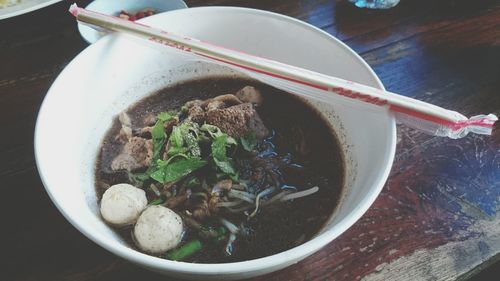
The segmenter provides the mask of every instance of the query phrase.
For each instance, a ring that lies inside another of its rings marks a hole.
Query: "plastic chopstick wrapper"
[[[108,30],[125,33],[191,54],[203,60],[207,60],[239,70],[260,81],[275,87],[292,93],[335,105],[346,101],[351,104],[358,104],[362,103],[377,107],[381,107],[392,112],[398,122],[433,135],[448,137],[454,139],[464,137],[470,132],[480,134],[491,135],[493,126],[498,119],[494,114],[475,116],[468,118],[457,112],[445,109],[431,104],[350,81],[330,76],[230,49],[192,38],[176,35],[160,29],[87,10],[80,8],[74,3],[70,8],[70,12],[81,22],[99,29],[103,28]]]

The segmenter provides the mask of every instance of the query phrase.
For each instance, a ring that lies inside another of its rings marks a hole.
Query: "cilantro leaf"
[[[181,153],[185,154],[187,153],[195,157],[201,157],[201,150],[199,145],[197,136],[199,128],[197,123],[189,122],[185,122],[178,126],[174,127],[169,140],[170,144],[168,155],[171,156]]]
[[[165,138],[165,129],[163,125],[163,121],[158,120],[153,127],[151,131],[151,133],[153,140],[159,140]]]
[[[169,140],[170,144],[168,154],[170,156],[181,153],[185,153],[185,150],[182,149],[184,144],[184,143],[180,126],[174,126],[171,133]]]
[[[157,119],[160,121],[165,122],[169,121],[175,118],[176,117],[171,114],[167,112],[162,112],[157,115]]]
[[[181,130],[181,127],[177,126],[174,126],[170,138],[171,145],[174,146],[178,147],[182,147],[184,143]]]

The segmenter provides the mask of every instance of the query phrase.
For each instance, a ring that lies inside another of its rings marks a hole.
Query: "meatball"
[[[146,208],[139,217],[133,231],[135,244],[143,251],[154,254],[162,253],[174,248],[180,243],[183,231],[183,225],[181,217],[168,208],[157,205]]]
[[[101,214],[105,221],[111,224],[119,226],[134,224],[141,213],[147,205],[147,198],[144,190],[135,187],[129,184],[116,184],[107,189],[103,195],[100,208]]]

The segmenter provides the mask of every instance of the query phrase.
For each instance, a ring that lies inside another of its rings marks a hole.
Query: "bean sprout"
[[[232,234],[236,234],[239,230],[239,228],[234,224],[223,218],[220,218],[220,221]]]
[[[255,195],[247,192],[236,190],[231,190],[228,192],[228,196],[233,198],[237,198],[248,202],[253,204],[256,197]]]
[[[257,211],[258,211],[259,207],[260,198],[269,194],[273,192],[277,188],[273,187],[270,187],[259,193],[256,198],[255,208],[253,212],[248,216],[249,219],[256,215]]]
[[[288,194],[290,194],[290,191],[282,191],[265,202],[262,203],[262,206],[266,206],[271,204],[279,200],[283,197]]]
[[[305,190],[298,192],[292,193],[284,196],[279,200],[282,201],[286,201],[303,197],[316,193],[319,189],[318,185],[317,187],[316,185],[315,187]]]
[[[232,213],[240,213],[248,210],[252,208],[254,206],[252,205],[247,205],[239,208],[225,207],[226,209],[227,210]]]
[[[217,203],[217,207],[233,207],[239,205],[244,202],[241,200],[235,200],[237,201],[233,201],[221,202]]]
[[[231,255],[232,253],[232,245],[236,239],[236,235],[232,233],[229,236],[229,238],[225,248],[225,251],[227,255]]]
[[[153,184],[150,185],[151,190],[155,193],[155,195],[159,197],[161,194],[157,187]]]

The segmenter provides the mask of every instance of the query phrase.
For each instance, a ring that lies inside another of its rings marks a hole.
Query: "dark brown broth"
[[[289,202],[263,208],[256,217],[246,222],[248,235],[237,237],[233,254],[229,257],[223,252],[224,245],[204,244],[204,250],[191,257],[188,261],[202,263],[214,263],[233,262],[254,259],[278,253],[301,244],[312,238],[321,228],[336,208],[344,185],[344,162],[338,140],[325,119],[313,108],[299,98],[253,80],[230,78],[216,78],[212,77],[185,82],[162,90],[141,100],[129,108],[127,112],[132,120],[133,129],[144,127],[142,120],[148,115],[170,110],[177,110],[186,102],[193,99],[204,99],[223,94],[233,93],[247,85],[254,86],[262,92],[265,100],[262,106],[257,109],[266,126],[276,133],[271,142],[276,146],[275,151],[281,156],[291,153],[293,162],[305,167],[297,170],[291,169],[282,171],[285,183],[296,186],[302,190],[315,185],[319,186],[319,191],[312,195]],[[96,165],[96,183],[104,182],[110,185],[129,181],[125,173],[111,171],[110,164],[123,145],[113,139],[120,129],[119,121],[115,119],[104,140]],[[117,231],[130,243],[131,247],[135,247],[130,237],[130,228]],[[188,228],[183,242],[195,237]],[[99,201],[104,190],[96,184]],[[228,219],[242,219],[234,215],[226,215]]]

